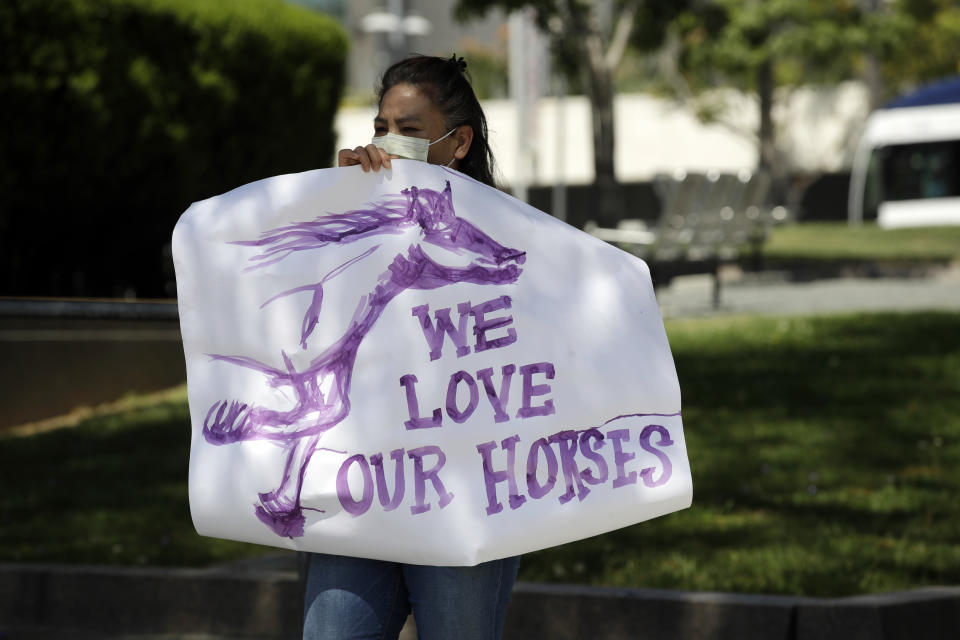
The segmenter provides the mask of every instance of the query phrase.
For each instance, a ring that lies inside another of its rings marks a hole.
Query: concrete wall
[[[81,406],[91,407],[118,399],[128,393],[157,391],[175,386],[186,380],[183,350],[176,307],[172,302],[160,303],[21,301],[8,299],[0,301],[0,418],[0,429],[59,416]]]

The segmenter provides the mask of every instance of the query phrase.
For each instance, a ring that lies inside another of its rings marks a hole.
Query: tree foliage
[[[698,86],[726,84],[755,89],[755,70],[765,63],[774,63],[776,84],[784,86],[833,82],[857,77],[863,72],[866,58],[873,57],[882,63],[886,98],[920,83],[960,72],[960,6],[953,0],[779,0],[697,0],[673,22],[671,28],[681,36],[684,42],[682,68]]]
[[[890,5],[865,15],[864,30],[869,42],[869,50],[880,62],[884,92],[884,97],[889,98],[913,88],[919,84],[960,73],[960,4],[953,0],[897,0]]]
[[[774,102],[792,88],[866,77],[870,86],[875,106],[921,82],[959,72],[957,55],[960,50],[960,7],[952,0],[725,0],[695,0],[669,24],[668,41],[673,40],[674,76],[668,84],[676,94],[691,100],[716,87],[733,87],[757,96],[761,117],[756,135],[761,166],[782,174],[783,170],[776,151],[776,133],[772,117]],[[723,108],[714,103],[699,101],[700,112],[708,118],[717,117]]]
[[[342,88],[346,36],[333,20],[279,0],[241,0],[225,3],[214,0],[8,0],[0,5],[0,99],[7,123],[0,136],[0,294],[114,296],[133,291],[140,297],[172,295],[170,272],[164,274],[163,249],[179,216],[192,201],[212,196],[254,179],[328,165],[334,149],[333,118]]]
[[[649,48],[659,43],[663,33],[656,26],[663,26],[688,0],[459,0],[456,10],[458,16],[463,19],[482,14],[495,7],[508,11],[533,9],[539,27],[549,38],[555,66],[574,79],[573,85],[582,88],[590,99],[592,116],[595,183],[598,199],[597,217],[602,224],[610,224],[623,213],[623,196],[615,178],[614,156],[615,127],[613,110],[614,76],[630,43]]]
[[[756,69],[771,62],[776,62],[778,80],[782,82],[798,82],[834,79],[845,72],[846,62],[853,44],[850,40],[850,27],[854,22],[856,11],[851,0],[766,0],[762,3],[739,0],[713,0],[700,3],[683,13],[674,23],[685,41],[685,67],[691,71],[708,71],[708,79],[749,84],[754,82]]]

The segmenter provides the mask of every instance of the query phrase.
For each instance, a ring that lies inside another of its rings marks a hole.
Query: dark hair
[[[390,66],[384,73],[377,91],[379,105],[388,90],[398,84],[409,84],[420,90],[443,112],[447,131],[464,124],[473,128],[473,140],[467,154],[459,163],[459,171],[487,185],[496,187],[494,158],[489,146],[487,123],[481,106],[468,79],[465,61],[455,55],[448,59],[438,57],[418,55],[406,58]]]

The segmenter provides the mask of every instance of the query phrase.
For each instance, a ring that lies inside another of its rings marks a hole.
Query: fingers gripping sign
[[[391,169],[391,156],[383,150],[371,143],[365,146],[358,146],[353,149],[341,149],[338,153],[337,163],[339,167],[343,167],[361,165],[363,172],[378,171],[382,168]]]

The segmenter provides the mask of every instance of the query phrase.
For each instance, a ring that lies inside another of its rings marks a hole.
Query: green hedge
[[[333,118],[342,92],[347,35],[332,19],[280,0],[5,0],[0,5],[0,109],[5,115],[0,134],[0,295],[74,295],[115,296],[134,291],[139,298],[173,295],[169,257],[164,255],[174,223],[190,203],[266,176],[329,166],[334,150]]]

